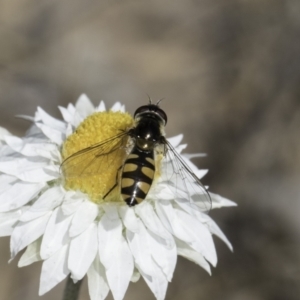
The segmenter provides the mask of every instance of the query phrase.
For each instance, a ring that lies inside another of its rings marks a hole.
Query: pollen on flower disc
[[[63,173],[65,178],[64,183],[66,189],[79,190],[88,194],[91,200],[97,203],[102,202],[105,195],[116,183],[116,177],[126,157],[126,147],[128,143],[127,135],[121,139],[115,139],[107,143],[103,146],[101,142],[112,138],[133,126],[134,121],[131,115],[127,113],[109,111],[107,112],[97,112],[88,117],[79,125],[74,133],[67,138],[62,147],[62,156],[65,161],[62,166]],[[105,199],[105,201],[120,201],[120,193],[118,185]]]

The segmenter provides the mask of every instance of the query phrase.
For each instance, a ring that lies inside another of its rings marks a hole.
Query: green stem
[[[64,293],[63,300],[77,300],[79,296],[79,292],[82,281],[83,280],[78,281],[75,285],[73,282],[73,281],[69,275],[65,288]]]

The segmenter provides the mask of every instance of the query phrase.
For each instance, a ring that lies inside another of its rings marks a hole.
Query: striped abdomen
[[[146,151],[142,151],[135,146],[125,162],[123,169],[121,180],[121,194],[123,199],[129,206],[133,206],[139,203],[145,199],[148,193],[150,188],[153,181],[155,171],[154,154],[154,150]]]

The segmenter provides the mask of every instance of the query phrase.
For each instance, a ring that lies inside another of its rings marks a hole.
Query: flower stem
[[[75,285],[73,282],[73,281],[69,275],[65,288],[64,293],[63,300],[77,300],[79,296],[79,292],[82,281],[83,280],[78,281]]]

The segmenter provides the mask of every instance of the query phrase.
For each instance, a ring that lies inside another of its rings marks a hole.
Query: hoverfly
[[[199,200],[204,203],[205,210],[209,210],[211,203],[209,194],[185,159],[179,154],[168,140],[164,137],[164,128],[167,122],[167,115],[159,106],[159,101],[156,105],[150,102],[148,105],[144,105],[137,108],[134,114],[135,125],[131,128],[113,137],[79,151],[64,160],[61,167],[65,178],[78,177],[104,172],[106,167],[101,168],[101,164],[105,165],[105,160],[108,156],[125,154],[125,158],[116,175],[116,182],[112,187],[108,188],[106,193],[103,198],[104,200],[114,189],[119,188],[122,199],[131,207],[141,203],[146,197],[152,185],[156,172],[159,172],[156,167],[157,156],[162,155],[162,162],[167,167],[163,168],[160,175],[168,186],[170,191],[177,200],[184,198],[191,202]],[[124,148],[124,138],[127,142]]]

